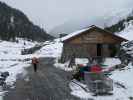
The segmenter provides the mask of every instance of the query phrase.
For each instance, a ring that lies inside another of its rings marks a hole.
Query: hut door
[[[102,56],[102,44],[97,44],[97,56]]]

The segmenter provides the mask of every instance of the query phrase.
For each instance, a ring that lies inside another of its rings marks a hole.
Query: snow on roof
[[[64,41],[78,35],[88,30],[96,27],[97,29],[98,27],[94,25],[93,25],[89,27],[84,29],[79,30],[69,34],[66,36],[61,38],[61,41]],[[126,41],[129,40],[124,38],[124,37],[117,34],[113,34],[105,30],[102,30],[116,36],[117,37],[122,39]],[[99,29],[100,29],[100,28],[99,27]]]
[[[93,26],[95,25],[91,26],[87,28],[79,30],[69,34],[66,36],[61,38],[62,41],[64,41],[70,38],[80,34],[83,32],[84,32],[96,26]]]

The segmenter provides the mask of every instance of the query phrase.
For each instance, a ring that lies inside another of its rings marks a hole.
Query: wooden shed
[[[84,29],[71,33],[66,36],[62,38],[63,45],[63,49],[61,58],[61,62],[63,63],[71,59],[72,56],[75,56],[77,58],[96,57],[113,57],[115,54],[117,49],[115,49],[120,47],[121,42],[126,41],[128,41],[127,40],[110,32],[109,32],[94,25],[93,25],[89,27],[85,29]]]

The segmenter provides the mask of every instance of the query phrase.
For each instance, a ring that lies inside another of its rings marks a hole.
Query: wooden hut
[[[89,27],[85,29],[84,29],[71,33],[66,36],[62,38],[63,46],[63,50],[61,58],[61,62],[63,63],[71,59],[73,56],[77,58],[95,57],[113,57],[115,55],[116,49],[117,47],[118,49],[121,43],[121,42],[126,41],[128,41],[127,40],[110,32],[109,32],[94,25],[93,25]]]

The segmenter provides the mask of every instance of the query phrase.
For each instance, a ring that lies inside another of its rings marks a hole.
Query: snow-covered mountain
[[[132,34],[133,30],[133,11],[130,12],[130,13],[116,21],[116,23],[109,26],[109,23],[107,27],[105,27],[105,29],[114,33],[121,36],[122,37],[126,38],[128,40],[133,40],[133,32]],[[117,20],[117,17],[116,18]]]
[[[116,32],[116,34],[118,34],[122,37],[126,38],[128,40],[133,40],[133,19],[128,22],[125,22],[124,24],[125,28],[121,31],[120,32]]]

